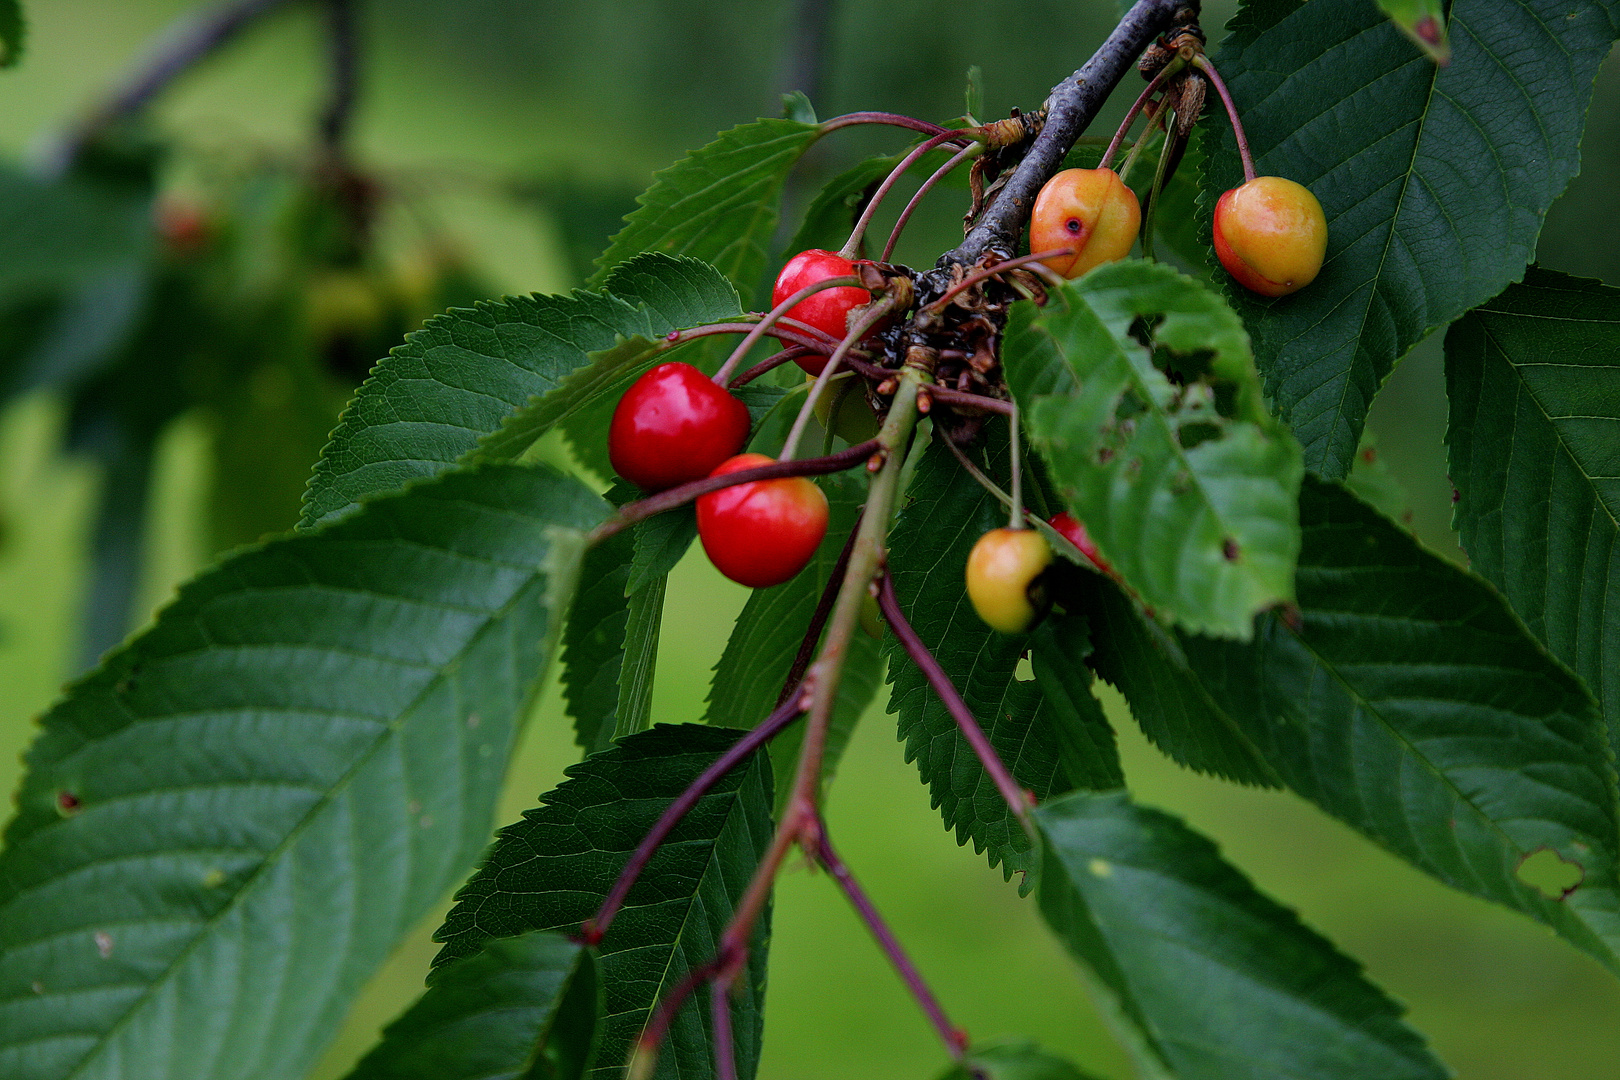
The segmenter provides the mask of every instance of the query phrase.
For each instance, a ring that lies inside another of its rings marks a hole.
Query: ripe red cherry
[[[1084,525],[1065,510],[1050,518],[1048,523],[1054,530],[1074,544],[1076,548],[1103,573],[1110,576],[1116,576],[1113,567],[1099,552],[1086,530]]]
[[[748,408],[692,365],[671,361],[651,368],[628,389],[617,405],[609,431],[609,456],[616,473],[647,491],[656,491],[710,475],[715,467],[742,448],[750,428]]]
[[[828,527],[828,503],[821,489],[805,476],[747,482],[704,495],[697,500],[697,518],[700,539],[712,563],[728,578],[746,586],[763,589],[791,579],[810,562]],[[721,475],[772,463],[772,458],[752,453],[731,457],[710,474]]]
[[[787,311],[786,316],[820,329],[840,341],[847,335],[847,316],[851,309],[869,303],[872,298],[866,289],[853,286],[839,286],[815,293]],[[803,288],[831,278],[854,275],[856,269],[851,261],[821,249],[809,249],[791,258],[776,279],[772,296],[773,308]],[[799,366],[811,374],[819,374],[826,362],[826,356],[812,355],[796,359]]]

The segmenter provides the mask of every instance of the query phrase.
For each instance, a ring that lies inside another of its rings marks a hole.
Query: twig
[[[961,281],[951,287],[936,300],[930,303],[925,310],[932,312],[942,312],[951,300],[970,287],[1008,270],[1028,266],[1032,268],[1042,266],[1045,259],[1075,253],[1072,247],[1050,249],[1003,260],[965,276]]]
[[[925,386],[925,392],[935,401],[962,407],[975,408],[1008,416],[1013,415],[1014,407],[1012,402],[977,394],[961,391],[938,385]]]
[[[1156,74],[1129,109],[1099,161],[1098,168],[1107,168],[1125,137],[1132,123],[1154,93],[1158,92],[1168,79],[1186,66],[1187,61],[1180,56],[1176,56]]]
[[[283,4],[287,0],[232,0],[209,9],[189,11],[169,24],[106,99],[90,109],[60,140],[47,156],[43,167],[49,175],[61,175],[71,168],[88,145],[116,123],[140,111],[179,76],[230,41],[247,26]]]
[[[595,544],[642,520],[686,503],[710,492],[752,481],[797,476],[823,475],[851,468],[867,460],[881,446],[876,438],[828,456],[792,461],[781,461],[689,482],[627,504],[594,529],[587,538],[588,543]]]
[[[712,378],[717,385],[724,386],[732,373],[750,349],[790,310],[796,307],[800,302],[817,293],[835,287],[860,287],[859,279],[850,274],[821,280],[799,290],[771,309],[745,336]]]
[[[815,328],[785,317],[777,320],[767,334],[787,344],[801,345],[817,349],[831,350],[837,343],[837,339]],[[709,324],[670,332],[664,340],[665,345],[670,347],[708,336],[751,332],[757,323],[740,321]]]
[[[716,1080],[737,1080],[730,1008],[731,979],[723,976],[716,979],[711,986],[711,1017],[716,1069]]]
[[[637,879],[663,841],[684,816],[717,782],[802,714],[802,703],[797,700],[781,703],[772,714],[744,736],[698,776],[664,812],[633,853],[595,915],[582,925],[580,933],[585,942],[593,945],[601,941]]]
[[[1046,103],[1046,121],[1030,148],[961,245],[941,258],[939,266],[973,265],[990,249],[1009,256],[1014,250],[1041,186],[1059,169],[1064,157],[1137,57],[1154,38],[1172,26],[1179,15],[1197,16],[1198,0],[1137,0],[1095,54],[1075,74],[1054,88]]]
[[[939,1002],[875,906],[861,888],[849,868],[832,847],[824,823],[818,819],[813,855],[836,881],[919,1005],[929,1018],[953,1059],[960,1060],[969,1044],[965,1032],[950,1023]]]
[[[964,738],[972,748],[1010,809],[1027,830],[1032,828],[1029,818],[1030,801],[998,755],[950,679],[906,619],[900,608],[891,577],[885,573],[879,583],[879,604],[883,614],[911,660],[922,671],[930,685],[951,714]]]

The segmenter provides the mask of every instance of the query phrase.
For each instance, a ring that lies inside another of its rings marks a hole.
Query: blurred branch
[[[788,33],[781,64],[781,88],[784,92],[796,90],[803,92],[814,106],[823,106],[821,99],[825,77],[825,58],[833,15],[834,0],[791,0]]]
[[[183,73],[233,39],[243,29],[287,0],[230,0],[211,9],[189,12],[166,27],[109,96],[83,116],[48,153],[43,167],[49,175],[61,175],[73,165],[85,148],[116,123],[140,111]]]

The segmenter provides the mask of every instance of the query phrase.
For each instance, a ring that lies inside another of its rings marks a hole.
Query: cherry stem
[[[838,341],[821,330],[784,317],[777,320],[767,333],[786,344],[807,346],[820,351],[830,351]],[[732,322],[708,324],[670,332],[665,339],[665,347],[671,347],[704,337],[726,334],[749,333],[756,324],[751,321]]]
[[[1009,527],[1013,529],[1025,528],[1022,497],[1022,467],[1019,417],[1015,402],[1013,408],[1009,416],[1010,437],[1011,473],[1010,517]]]
[[[951,300],[967,289],[993,276],[1012,269],[1040,265],[1045,259],[1073,253],[1074,249],[1066,247],[1028,254],[1005,260],[967,275],[923,310],[936,313],[942,312]]]
[[[890,313],[894,306],[893,297],[885,297],[867,308],[852,324],[846,336],[829,358],[812,387],[786,439],[779,461],[788,462],[792,460],[817,402],[836,373],[847,353],[868,331]]]
[[[857,257],[860,243],[871,220],[894,185],[914,162],[943,143],[965,137],[964,133],[948,130],[917,145],[894,167],[868,202],[852,231],[848,240],[839,253],[842,258],[853,259]]]
[[[1106,148],[1097,166],[1100,169],[1108,167],[1127,134],[1131,125],[1153,95],[1159,91],[1169,78],[1183,69],[1188,61],[1179,55],[1164,66],[1151,80],[1127,112],[1124,119]]]
[[[777,734],[803,714],[803,702],[796,700],[782,702],[764,721],[747,733],[696,778],[669,806],[634,851],[594,916],[581,926],[581,935],[587,943],[593,945],[601,941],[637,879],[663,841],[685,815],[715,784]]]
[[[981,150],[980,144],[972,143],[960,151],[939,168],[921,185],[908,202],[896,222],[880,257],[880,261],[884,262],[888,261],[908,221],[926,194],[942,179],[970,157]]]
[[[965,1032],[951,1024],[939,1002],[887,924],[830,842],[824,823],[818,819],[813,854],[838,884],[919,1005],[929,1018],[954,1060],[961,1060],[968,1043]]]
[[[733,379],[729,384],[729,389],[738,389],[783,364],[804,356],[820,353],[820,350],[800,345],[785,348],[761,361]]]
[[[799,290],[771,309],[747,334],[712,378],[717,385],[724,387],[735,369],[753,346],[790,310],[803,300],[819,292],[836,287],[860,286],[859,279],[852,275],[843,275],[824,279]]]
[[[730,979],[718,977],[711,986],[711,1017],[716,1065],[716,1080],[737,1080],[730,1007]]]
[[[861,517],[858,517],[833,567],[785,680],[778,704],[786,701],[802,681],[833,606],[834,601],[846,575],[850,558],[860,527]]]
[[[682,1005],[702,983],[709,980],[725,967],[730,959],[722,952],[710,961],[693,969],[667,994],[659,1001],[658,1006],[637,1041],[628,1075],[633,1080],[651,1077],[661,1045]]]
[[[1251,182],[1256,178],[1257,173],[1244,128],[1239,117],[1238,111],[1228,89],[1213,64],[1206,56],[1197,55],[1191,61],[1213,84],[1222,100],[1233,128],[1245,176],[1245,182]]]
[[[922,671],[930,685],[951,714],[964,738],[972,748],[1009,807],[1027,831],[1033,830],[1029,819],[1030,803],[1023,790],[1009,772],[950,679],[906,619],[900,607],[891,576],[886,573],[880,578],[878,599],[881,611],[911,660]]]
[[[819,475],[846,470],[866,461],[881,446],[876,438],[827,456],[798,460],[781,460],[764,465],[691,481],[627,504],[595,528],[587,537],[588,543],[595,544],[643,520],[691,501],[705,494],[742,483],[788,477]]]
[[[1163,123],[1163,110],[1159,110],[1151,119],[1133,145],[1118,174],[1122,184],[1127,182],[1130,173],[1145,147],[1150,142],[1154,132]]]
[[[977,466],[955,442],[947,437],[944,441],[959,463],[979,485],[1010,509],[1013,504],[1012,497],[980,470]]]
[[[974,408],[1009,416],[1013,415],[1014,406],[1012,402],[935,385],[924,386],[924,392],[936,402],[942,402],[956,406]]]
[[[819,124],[823,134],[846,127],[867,124],[879,124],[909,129],[933,136],[944,134],[959,135],[959,133],[933,123],[901,114],[868,111],[846,114],[828,120]]]

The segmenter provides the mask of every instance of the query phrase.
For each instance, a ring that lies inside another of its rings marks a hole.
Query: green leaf
[[[1447,39],[1444,6],[1441,0],[1379,0],[1379,5],[1400,30],[1432,60],[1443,66],[1450,62],[1450,45]]]
[[[734,727],[753,727],[766,718],[776,707],[786,679],[822,593],[864,503],[867,484],[845,472],[819,479],[828,497],[830,514],[828,532],[807,567],[784,585],[753,591],[739,616],[723,654],[714,669],[705,716],[706,723]],[[878,641],[863,630],[857,632],[848,650],[829,731],[822,776],[823,784],[829,781],[860,718],[876,692],[883,665]],[[803,724],[788,729],[771,741],[769,750],[775,775],[791,776],[802,744]],[[785,799],[791,786],[783,783],[777,799]]]
[[[1410,526],[1412,518],[1411,500],[1404,486],[1388,467],[1379,451],[1373,431],[1369,427],[1363,431],[1352,468],[1343,485],[1360,499],[1392,520]]]
[[[23,15],[20,0],[0,0],[0,68],[15,66],[23,52],[26,40],[26,25]]]
[[[785,249],[790,254],[812,249],[839,251],[847,240],[867,198],[875,187],[892,171],[904,155],[872,157],[862,161],[834,177],[823,186],[806,210],[799,227]]]
[[[633,850],[668,805],[742,733],[700,725],[657,725],[567,769],[568,780],[542,798],[541,805],[501,831],[485,863],[459,893],[438,938],[446,942],[435,965],[472,954],[489,940],[537,930],[571,931],[596,911]],[[698,802],[653,857],[598,947],[600,977],[607,1007],[592,1077],[602,1080],[623,1077],[623,1066],[655,1003],[695,967],[712,959],[718,938],[770,838],[771,778],[767,755],[757,754],[732,771]],[[707,993],[698,993],[682,1010],[658,1059],[656,1078],[713,1075]],[[739,1076],[752,1078],[758,1057],[768,918],[762,918],[752,941],[746,989],[732,1000]]]
[[[0,856],[0,1074],[14,1080],[124,1076],[153,1080],[301,1077],[335,1031],[353,995],[483,851],[508,758],[545,667],[579,569],[585,532],[606,515],[606,503],[574,481],[541,468],[506,465],[450,475],[367,505],[343,523],[242,551],[184,587],[154,625],[79,683],[44,717]]]
[[[144,188],[125,188],[73,178],[51,181],[11,168],[0,169],[0,296],[8,299],[34,289],[63,287],[148,261],[154,250],[149,198]]]
[[[1181,635],[1179,643],[1205,691],[1248,738],[1280,781],[1419,868],[1457,889],[1507,905],[1547,924],[1576,945],[1620,972],[1620,894],[1617,890],[1615,779],[1607,740],[1596,705],[1577,678],[1540,648],[1493,588],[1423,548],[1412,536],[1335,485],[1309,481],[1302,491],[1301,516],[1305,537],[1299,572],[1299,615],[1294,627],[1276,613],[1260,617],[1252,645]],[[1579,884],[1565,895],[1546,895],[1518,873],[1525,860],[1545,850],[1580,869]]]
[[[1029,1040],[974,1048],[969,1051],[963,1062],[944,1073],[940,1080],[1093,1080],[1090,1074],[1084,1073],[1066,1060],[1045,1052]]]
[[[384,1030],[382,1040],[350,1073],[347,1080],[522,1080],[534,1076],[553,1080],[581,1080],[590,1064],[601,1003],[594,959],[586,949],[556,934],[533,933],[490,942],[485,950],[437,970],[426,994]]]
[[[657,175],[651,188],[638,198],[639,207],[625,219],[625,225],[601,257],[592,285],[606,284],[614,267],[640,252],[655,251],[689,256],[715,266],[744,296],[751,296],[766,268],[768,244],[776,226],[783,185],[792,167],[821,134],[821,127],[788,119],[762,119],[733,128]]]
[[[1254,0],[1240,12],[1216,58],[1241,113],[1259,173],[1283,176],[1308,186],[1324,206],[1329,233],[1326,263],[1315,282],[1291,296],[1267,301],[1232,285],[1229,291],[1253,338],[1257,362],[1281,415],[1304,446],[1306,467],[1329,480],[1347,475],[1370,402],[1396,361],[1427,334],[1491,297],[1520,275],[1533,256],[1544,213],[1579,168],[1578,146],[1593,78],[1617,31],[1614,11],[1592,0],[1457,0],[1449,6],[1453,63],[1441,68],[1413,49],[1375,4],[1324,0]],[[1208,125],[1204,204],[1242,180],[1229,124]]]
[[[633,556],[625,589],[626,595],[633,596],[662,579],[678,564],[697,537],[696,504],[687,504],[649,518],[636,527]]]
[[[783,117],[799,123],[816,125],[817,119],[813,106],[806,94],[801,91],[795,90],[782,94]]]
[[[1139,1031],[1155,1064],[1183,1080],[1443,1080],[1450,1073],[1429,1053],[1420,1037],[1401,1022],[1399,1007],[1363,977],[1359,967],[1225,862],[1213,844],[1170,815],[1133,804],[1125,792],[1068,795],[1035,811],[1046,841],[1040,884],[1041,913],[1074,956],[1084,963]]]
[[[1620,290],[1534,268],[1525,280],[1457,322],[1446,338],[1446,366],[1451,415],[1447,433],[1451,476],[1458,492],[1455,520],[1474,570],[1500,588],[1536,638],[1584,679],[1602,703],[1612,745],[1620,748]]]
[[[937,441],[928,448],[911,483],[890,537],[889,561],[901,607],[915,631],[951,677],[971,711],[1017,781],[1042,801],[1088,780],[1068,775],[1059,724],[1063,722],[1061,709],[1046,700],[1036,681],[1019,681],[1015,672],[1030,639],[993,632],[981,621],[966,598],[963,585],[967,554],[983,532],[1006,523],[1003,505],[966,476],[950,450]],[[1030,841],[942,703],[892,635],[885,636],[891,694],[888,711],[898,713],[898,732],[944,820],[962,845],[969,840],[1009,877],[1035,869]],[[1009,453],[1005,423],[987,425],[991,477],[1005,483]]]
[[[1010,385],[1024,410],[1030,436],[1050,466],[1050,478],[1105,556],[1150,607],[1181,625],[1204,632],[1247,638],[1255,611],[1293,599],[1293,568],[1299,545],[1296,499],[1301,470],[1298,446],[1266,414],[1241,323],[1217,296],[1165,265],[1129,260],[1100,268],[1052,294],[1044,309],[1018,304],[1009,323],[1004,355]],[[1136,340],[1145,326],[1152,328],[1152,351]]]
[[[676,329],[737,315],[736,293],[708,267],[689,259],[652,254],[636,257],[610,276],[603,293],[576,292],[567,296],[508,298],[435,317],[380,363],[346,409],[311,478],[304,505],[303,529],[347,512],[362,498],[440,472],[461,459],[498,460],[517,456],[563,417],[627,384],[655,361],[651,343]]]
[[[1032,633],[1030,655],[1035,682],[1044,696],[1042,710],[1055,735],[1064,769],[1074,787],[1089,790],[1105,790],[1125,785],[1114,734],[1092,689],[1092,676],[1084,661],[1091,651],[1086,620],[1071,614],[1052,614]]]

